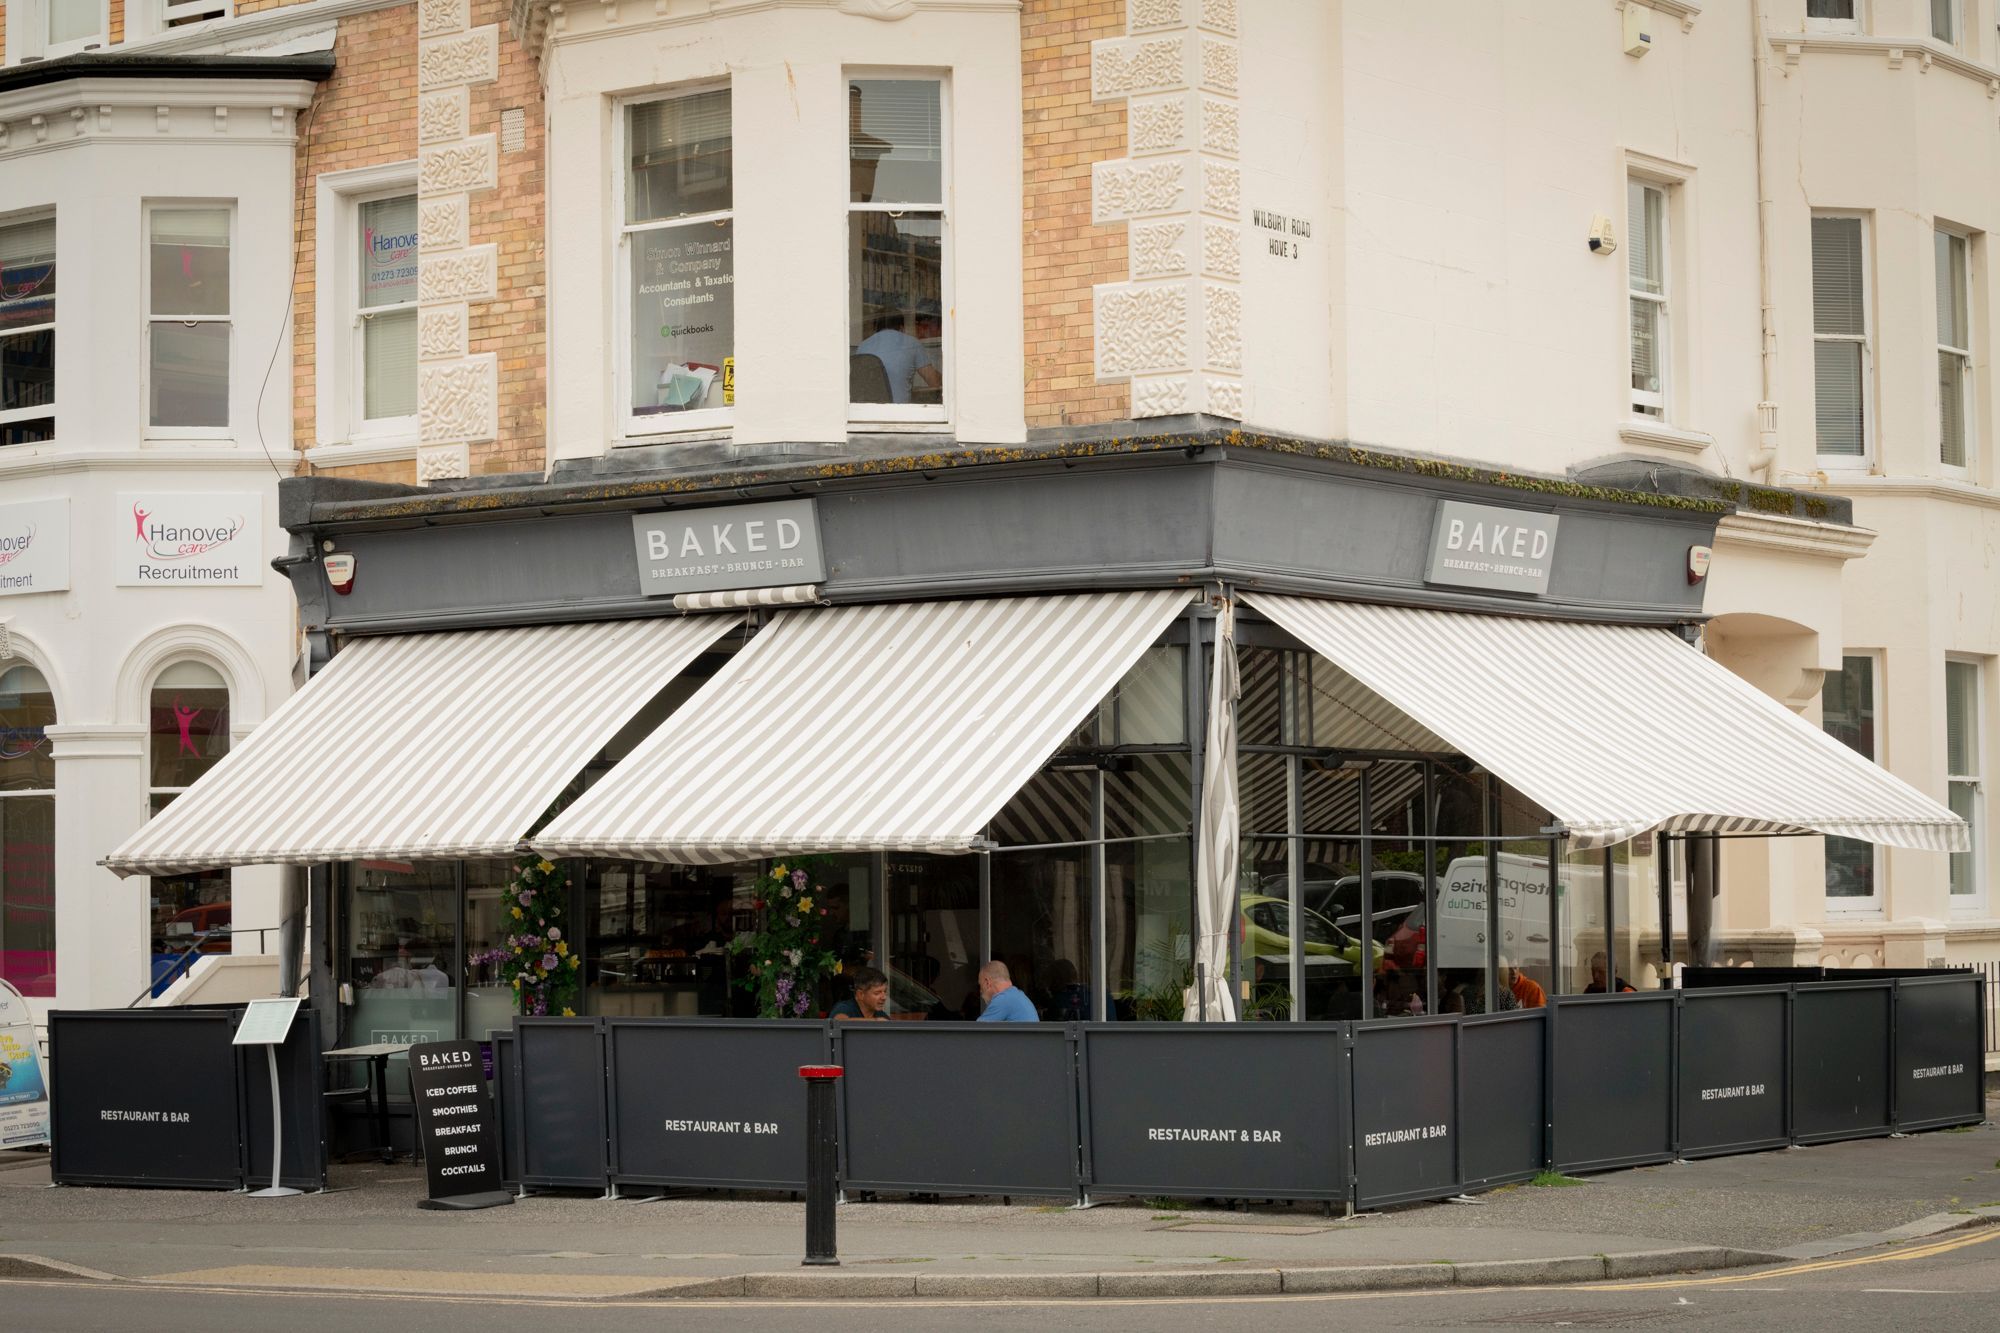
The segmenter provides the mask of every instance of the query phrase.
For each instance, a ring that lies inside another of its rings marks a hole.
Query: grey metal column
[[[1358,942],[1360,946],[1361,1016],[1364,1020],[1373,1018],[1373,987],[1375,974],[1373,937],[1372,849],[1373,845],[1371,794],[1372,766],[1360,772],[1360,814],[1361,834],[1359,846],[1360,861]]]
[[[1288,989],[1291,999],[1290,1020],[1303,1023],[1306,1010],[1303,911],[1302,764],[1300,755],[1286,755],[1287,777],[1287,853]]]
[[[1106,906],[1106,887],[1107,873],[1105,837],[1105,770],[1100,767],[1093,772],[1090,879],[1090,901],[1091,965],[1089,1013],[1093,1021],[1105,1021],[1105,996],[1109,979],[1107,975],[1108,961]]]
[[[1657,891],[1661,932],[1661,960],[1670,973],[1674,958],[1673,938],[1674,924],[1671,895],[1673,839],[1663,831],[1655,834]]]
[[[1423,845],[1424,865],[1424,901],[1426,1014],[1438,1014],[1438,953],[1440,938],[1436,869],[1437,833],[1436,823],[1435,762],[1426,759],[1423,763],[1424,785],[1423,793],[1424,813],[1421,828],[1426,840]]]
[[[280,994],[286,996],[298,996],[302,972],[301,965],[309,900],[308,867],[304,865],[285,865],[282,870],[279,911]]]
[[[1485,775],[1487,839],[1486,914],[1487,920],[1485,962],[1485,1012],[1495,1012],[1497,1008],[1499,955],[1498,947],[1499,931],[1499,849],[1501,822],[1501,806],[1498,780],[1490,772]]]
[[[1549,864],[1549,926],[1551,945],[1551,983],[1549,989],[1550,997],[1567,992],[1560,962],[1562,954],[1563,932],[1562,850],[1564,838],[1558,836],[1550,838],[1548,846]]]
[[[1688,887],[1688,963],[1697,966],[1713,966],[1716,954],[1713,927],[1715,893],[1718,868],[1718,841],[1713,834],[1688,834],[1683,841],[1689,864]]]
[[[992,908],[992,854],[988,851],[982,851],[979,855],[979,898],[978,965],[982,966],[985,962],[993,957]]]
[[[1608,846],[1602,852],[1605,901],[1605,941],[1606,971],[1605,994],[1616,993],[1615,981],[1618,974],[1617,923],[1618,917],[1615,887],[1615,862],[1612,847]]]

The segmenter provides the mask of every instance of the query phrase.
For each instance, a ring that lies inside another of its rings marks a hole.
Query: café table
[[[366,1099],[373,1108],[377,1139],[382,1162],[389,1163],[395,1161],[395,1153],[389,1130],[386,1079],[388,1060],[393,1056],[407,1053],[412,1043],[379,1042],[326,1050],[323,1057],[330,1063],[337,1061],[366,1061]]]

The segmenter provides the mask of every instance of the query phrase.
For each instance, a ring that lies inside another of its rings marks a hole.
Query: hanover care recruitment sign
[[[813,584],[824,579],[824,568],[813,500],[802,499],[637,515],[632,519],[642,595],[657,596],[694,592]]]
[[[121,492],[111,534],[117,583],[123,587],[260,586],[264,578],[262,497],[254,493]]]
[[[469,1040],[417,1044],[408,1051],[410,1081],[415,1108],[418,1145],[424,1162],[428,1197],[423,1206],[450,1208],[490,1206],[514,1201],[503,1188],[492,1107],[484,1080],[482,1059],[477,1045]]]
[[[70,585],[70,538],[69,501],[65,498],[0,505],[0,597],[66,590]]]
[[[40,1062],[29,1008],[19,992],[4,980],[0,980],[0,1149],[49,1143],[49,1102],[47,1084]]]

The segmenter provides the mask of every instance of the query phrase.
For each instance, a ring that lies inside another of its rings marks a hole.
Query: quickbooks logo
[[[136,538],[145,560],[162,563],[175,562],[210,552],[234,539],[243,530],[244,520],[240,517],[233,517],[217,524],[184,526],[163,522],[153,522],[151,513],[135,502],[132,507]]]

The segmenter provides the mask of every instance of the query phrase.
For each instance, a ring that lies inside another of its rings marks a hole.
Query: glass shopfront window
[[[942,84],[933,79],[856,79],[849,81],[849,232],[850,280],[847,346],[850,358],[850,400],[861,417],[943,420],[948,360],[945,341],[949,300],[945,272],[946,229]]]
[[[730,988],[737,961],[726,950],[737,933],[752,928],[751,887],[758,869],[754,864],[708,867],[606,863],[595,866],[586,892],[585,939],[586,1013],[613,1016],[725,1016],[745,1011]]]
[[[363,861],[352,864],[348,895],[346,981],[352,988],[353,1004],[347,1016],[345,1041],[349,1044],[392,1042],[420,1043],[454,1039],[460,1034],[457,1006],[461,973],[458,940],[459,885],[457,863]]]
[[[46,729],[57,722],[53,696],[44,677],[34,667],[0,665],[0,975],[28,997],[53,998],[56,978],[54,872],[55,768]]]

